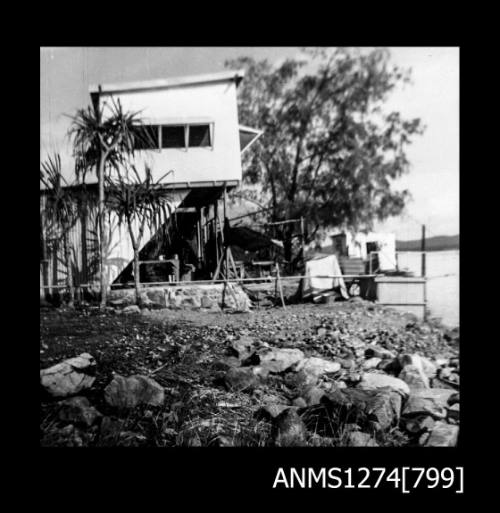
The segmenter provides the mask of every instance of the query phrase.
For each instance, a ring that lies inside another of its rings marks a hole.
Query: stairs
[[[365,261],[361,258],[338,257],[338,259],[341,270],[344,275],[355,275],[366,274],[365,265]]]

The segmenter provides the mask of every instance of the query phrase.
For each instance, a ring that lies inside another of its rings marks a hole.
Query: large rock
[[[208,297],[209,296],[202,296],[201,299],[201,308],[213,309],[216,306],[218,306],[216,302]]]
[[[327,394],[323,397],[322,402],[338,424],[346,423],[355,423],[378,430],[384,430],[397,423],[400,417],[402,398],[400,393],[388,388],[367,390],[352,388],[347,388]]]
[[[374,357],[382,359],[394,359],[396,355],[391,351],[376,345],[370,345],[365,351],[365,356],[368,358],[372,358]]]
[[[232,391],[241,391],[252,390],[258,384],[259,380],[258,375],[256,374],[254,369],[247,367],[242,368],[240,367],[234,367],[229,369],[224,378],[224,382],[227,388]]]
[[[420,366],[425,375],[429,378],[432,378],[436,376],[437,370],[437,365],[427,358],[422,356],[419,356],[419,357],[421,364]]]
[[[436,422],[432,416],[423,414],[425,415],[420,415],[406,419],[404,423],[407,431],[413,434],[420,434],[425,431],[431,431],[433,428]]]
[[[75,424],[82,424],[90,427],[96,420],[102,416],[90,403],[86,397],[77,396],[79,397],[73,397],[60,402],[59,419],[63,421]]]
[[[263,419],[268,421],[276,418],[284,411],[290,408],[290,406],[282,404],[274,403],[269,403],[261,407],[256,411],[254,415],[257,420],[261,420]]]
[[[254,340],[249,337],[242,337],[235,341],[231,342],[229,349],[229,352],[241,360],[247,359],[254,351]]]
[[[309,375],[312,375],[318,377],[324,374],[332,374],[338,372],[341,368],[341,363],[329,361],[321,358],[315,357],[310,357],[302,360],[297,364],[296,369],[298,371],[302,371]]]
[[[110,298],[108,302],[113,307],[118,308],[130,305],[133,300],[131,297],[120,297],[116,298]]]
[[[260,367],[261,367],[269,372],[275,373],[279,373],[283,372],[304,359],[304,354],[300,349],[286,348],[281,349],[274,349],[266,353],[260,355]]]
[[[377,368],[377,366],[381,363],[382,359],[378,357],[371,357],[364,361],[362,366],[364,370],[368,370]]]
[[[128,315],[131,314],[140,314],[141,310],[140,310],[139,306],[135,305],[129,305],[131,306],[127,306],[121,310],[121,313]]]
[[[305,400],[301,397],[296,397],[292,402],[293,406],[297,407],[298,408],[306,408],[307,406],[307,404]]]
[[[292,408],[289,408],[284,411],[275,419],[274,430],[274,439],[277,446],[301,446],[305,445],[305,441],[307,434],[307,430],[305,424],[302,419],[298,414],[296,410]]]
[[[153,288],[145,291],[145,295],[148,301],[146,301],[152,305],[163,308],[167,307],[166,294],[165,290]]]
[[[458,426],[449,424],[445,422],[436,422],[430,436],[425,444],[426,447],[452,447],[456,446],[458,438],[459,430]]]
[[[402,368],[401,364],[398,358],[392,359],[386,359],[382,360],[378,366],[378,369],[386,373],[396,376],[401,372]]]
[[[443,367],[438,370],[438,378],[443,380],[447,380],[453,374],[454,370],[454,368],[452,367]]]
[[[398,377],[400,379],[407,383],[411,390],[416,389],[429,389],[429,379],[419,366],[413,365],[405,365]]]
[[[386,374],[370,373],[365,373],[357,387],[365,390],[387,388],[399,392],[404,397],[409,396],[410,392],[409,385],[402,380]]]
[[[95,380],[95,375],[96,363],[94,357],[86,352],[79,355],[79,356],[65,360],[49,368],[40,371],[40,379],[42,387],[50,394],[55,397],[64,397],[76,394],[91,387]]]
[[[431,388],[429,389],[416,389],[412,390],[411,395],[404,407],[403,412],[403,416],[412,416],[425,414],[430,415],[436,419],[443,419],[446,415],[446,409],[453,401],[456,395],[453,389]]]
[[[133,408],[139,405],[144,404],[155,406],[163,404],[165,395],[163,387],[151,378],[141,375],[135,375],[126,377],[116,374],[104,390],[104,396],[107,403],[112,406],[118,408]]]
[[[378,447],[377,442],[373,439],[371,435],[358,431],[352,431],[347,434],[346,439],[346,446],[351,447]]]
[[[400,355],[399,359],[401,366],[403,369],[407,366],[415,366],[422,374],[428,378],[432,378],[436,376],[437,368],[435,364],[431,362],[428,358],[423,357],[416,353],[412,354],[404,354]]]
[[[436,419],[444,419],[446,416],[446,410],[445,406],[440,398],[431,394],[427,395],[418,393],[420,394],[412,394],[406,403],[403,410],[403,416],[429,415]]]
[[[305,401],[307,406],[311,406],[313,405],[320,404],[322,398],[325,394],[324,390],[316,386],[309,386],[302,391],[301,396]]]
[[[318,376],[311,373],[307,373],[302,370],[297,372],[288,372],[284,377],[284,382],[287,387],[296,391],[300,395],[305,390],[312,386],[316,385],[319,379]]]

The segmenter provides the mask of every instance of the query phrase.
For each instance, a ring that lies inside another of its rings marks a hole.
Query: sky
[[[393,92],[386,105],[387,109],[400,111],[404,118],[420,117],[426,128],[424,135],[417,137],[407,151],[411,167],[410,172],[395,182],[394,189],[408,189],[412,195],[403,215],[376,224],[375,230],[395,232],[398,239],[405,240],[419,238],[422,224],[426,224],[427,236],[459,234],[459,49],[454,47],[390,47],[392,63],[412,70],[412,83]],[[40,48],[40,159],[55,151],[60,152],[63,160],[69,160],[70,148],[67,132],[70,122],[68,116],[89,104],[89,84],[124,82],[223,71],[225,60],[242,56],[250,56],[256,59],[266,58],[273,63],[278,63],[288,57],[300,57],[299,47],[111,47],[76,47],[68,48]]]

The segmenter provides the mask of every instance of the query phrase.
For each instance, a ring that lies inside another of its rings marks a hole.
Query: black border
[[[331,508],[338,497],[369,500],[381,494],[389,494],[392,499],[401,495],[400,491],[382,490],[271,490],[277,467],[292,467],[429,466],[465,466],[465,494],[480,487],[484,473],[484,463],[478,466],[487,448],[474,452],[473,445],[489,441],[475,436],[472,431],[478,421],[473,372],[478,370],[474,358],[478,330],[470,325],[479,317],[481,305],[473,302],[471,277],[461,272],[461,378],[461,430],[458,448],[392,449],[267,448],[259,449],[237,448],[112,449],[41,449],[39,481],[46,487],[70,495],[81,487],[87,490],[84,494],[104,491],[116,505],[126,504],[140,493],[145,505],[156,495],[155,502],[166,509],[172,507],[171,498],[184,499],[189,505],[195,498],[221,505],[230,494],[239,498],[232,506],[266,504],[262,492],[269,498],[309,498],[312,494],[326,497]],[[126,42],[120,46],[289,46],[339,46],[393,46],[399,38],[399,46],[460,46],[460,83],[461,89],[460,112],[461,131],[460,144],[460,200],[461,268],[470,269],[474,259],[472,223],[464,221],[466,213],[470,212],[480,197],[472,195],[463,174],[466,150],[472,145],[463,145],[462,135],[466,130],[469,143],[469,131],[464,121],[464,98],[467,87],[464,80],[465,50],[456,37],[446,38],[442,30],[452,21],[448,18],[445,24],[427,12],[425,19],[426,34],[431,26],[437,26],[439,36],[430,36],[424,41],[413,41],[399,21],[400,32],[387,31],[380,37],[383,26],[373,26],[372,37],[365,35],[335,41],[321,40],[315,25],[309,38],[302,33],[296,40],[296,24],[282,37],[273,26],[272,36],[264,36],[255,24],[251,33],[237,25],[240,20],[223,21],[224,28],[211,26],[209,32],[219,36],[190,39],[186,34],[169,34],[168,42],[157,31],[154,39],[149,29],[140,42]],[[102,34],[90,41],[75,27],[68,36],[49,27],[40,37],[39,46],[117,46],[113,32]],[[26,223],[21,233],[18,226],[12,226],[17,249],[16,258],[21,269],[37,271],[28,263],[35,250],[36,234],[29,235],[31,226],[35,232],[35,212],[33,208],[33,222]],[[461,499],[446,492],[421,490],[405,496],[410,501],[417,495],[435,496],[446,495],[447,500]],[[337,23],[350,23],[355,26],[357,36],[365,29],[352,18],[344,22],[336,16]],[[33,321],[26,321],[26,327],[35,329],[37,304],[33,303]],[[26,183],[29,193],[38,194],[34,180]],[[26,291],[22,290],[16,304],[24,304]],[[327,34],[337,33],[336,24],[332,24]],[[269,26],[263,14],[260,26]],[[9,289],[19,293],[19,287],[13,286]],[[34,381],[28,388],[38,390]],[[23,307],[23,315],[27,316],[28,309]],[[31,205],[36,206],[36,198],[32,198]],[[31,280],[35,283],[36,276],[34,271]],[[15,179],[20,177],[20,171],[15,173]],[[223,29],[224,41],[219,37]],[[232,22],[233,30],[226,29]]]

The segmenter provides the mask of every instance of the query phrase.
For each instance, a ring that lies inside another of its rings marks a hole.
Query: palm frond
[[[144,126],[139,112],[129,112],[124,110],[120,100],[111,97],[109,101],[103,102],[96,108],[89,106],[83,109],[79,109],[75,115],[71,116],[71,125],[68,133],[73,142],[73,155],[77,163],[77,173],[79,181],[84,181],[88,172],[97,171],[97,165],[104,152],[107,156],[106,163],[108,168],[120,171],[133,156],[137,149],[142,146],[151,144],[152,140],[148,130],[143,130]]]
[[[106,200],[108,209],[115,213],[120,223],[132,223],[136,221],[149,227],[153,232],[157,231],[169,220],[174,209],[171,195],[162,186],[162,181],[166,175],[155,181],[150,168],[146,166],[143,178],[136,167],[131,165],[128,174],[121,174],[112,178],[106,177]]]

